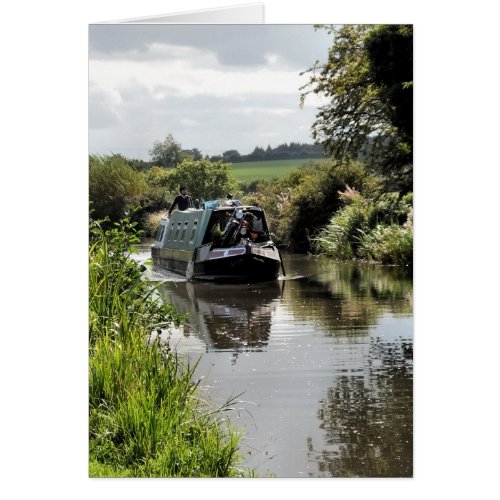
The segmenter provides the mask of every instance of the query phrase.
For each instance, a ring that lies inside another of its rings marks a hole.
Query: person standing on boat
[[[192,199],[187,193],[187,186],[180,186],[179,190],[180,194],[175,199],[169,210],[168,214],[169,218],[173,210],[176,205],[180,211],[184,211],[193,206]]]

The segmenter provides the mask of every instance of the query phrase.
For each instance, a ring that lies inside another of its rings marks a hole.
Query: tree
[[[180,185],[186,185],[190,194],[193,199],[216,199],[225,196],[227,192],[234,192],[237,188],[237,182],[231,173],[231,164],[220,162],[213,163],[206,159],[195,161],[191,159],[187,159],[170,171],[166,180],[166,187],[173,191],[177,192]]]
[[[154,166],[147,171],[145,175],[145,179],[148,185],[153,188],[165,188],[168,183],[168,178],[173,170],[167,170],[161,167]]]
[[[265,158],[265,151],[262,147],[256,146],[252,153],[251,153],[247,155],[247,159],[250,161],[255,161],[264,160]]]
[[[192,148],[194,149],[187,150],[183,150],[182,152],[184,156],[183,159],[185,159],[188,157],[192,157],[193,160],[197,160],[202,159],[203,155],[202,157],[201,151],[196,148]]]
[[[326,98],[328,102],[320,108],[312,128],[312,135],[316,142],[321,143],[325,153],[337,159],[364,158],[372,169],[384,175],[389,185],[405,192],[412,189],[412,65],[413,35],[411,26],[389,26],[345,25],[340,27],[330,26],[324,28],[335,37],[326,63],[322,65],[317,61],[313,67],[302,73],[310,74],[308,83],[301,88],[301,106],[310,92]]]
[[[389,149],[382,167],[383,172],[386,176],[397,179],[396,171],[401,174],[412,173],[411,166],[413,162],[413,35],[412,26],[400,25],[382,25],[372,30],[368,35],[364,43],[368,54],[370,78],[379,89],[379,97],[386,107],[388,116],[396,131],[396,137],[393,141],[393,147]]]
[[[197,161],[198,160],[202,159],[203,156],[202,155],[201,151],[196,148],[193,148],[192,151],[193,160]]]
[[[146,192],[147,186],[142,173],[137,171],[127,164],[126,160],[118,155],[103,157],[92,155],[89,158],[89,198],[93,212],[92,216],[97,219],[101,219],[107,216],[112,220],[116,221],[123,217],[126,209],[130,206],[135,206],[139,204],[140,197]]]
[[[222,160],[225,162],[233,163],[241,160],[241,156],[239,152],[236,150],[229,150],[222,153]]]
[[[185,153],[183,153],[181,144],[173,138],[172,134],[170,132],[163,142],[156,141],[149,153],[154,164],[158,166],[162,166],[166,168],[170,167],[174,167],[180,163],[185,157]]]

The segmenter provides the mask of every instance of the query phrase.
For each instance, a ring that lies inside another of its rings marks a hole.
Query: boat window
[[[159,236],[158,234],[157,241],[162,241],[165,229],[165,226],[162,225],[160,229]]]
[[[182,233],[180,240],[180,241],[184,241],[188,225],[188,224],[187,220],[185,223],[184,221],[184,225]]]
[[[195,237],[197,226],[198,221],[196,220],[195,219],[191,233],[190,240],[190,242],[193,242]]]
[[[181,222],[178,222],[176,232],[174,237],[174,241],[177,241],[178,239],[179,234],[181,225]]]

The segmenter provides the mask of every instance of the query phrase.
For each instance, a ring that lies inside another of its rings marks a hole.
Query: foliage
[[[241,155],[236,151],[229,151],[224,153],[224,156],[231,152],[231,158],[224,161],[241,162],[268,161],[281,160],[316,159],[322,157],[322,145],[291,142],[292,143],[283,143],[274,148],[272,148],[269,144],[266,149],[258,146],[250,153],[246,155]]]
[[[125,159],[119,155],[102,156],[90,155],[89,160],[89,198],[93,211],[93,215],[97,218],[103,218],[107,217],[115,221],[123,217],[126,210],[131,206],[139,204],[140,197],[148,190],[143,174],[128,165]]]
[[[411,26],[392,26],[344,25],[324,27],[334,38],[326,63],[321,65],[317,61],[315,65],[304,72],[310,74],[308,83],[302,87],[301,102],[302,106],[308,94],[314,93],[323,96],[328,102],[320,107],[312,129],[314,139],[323,145],[325,153],[340,160],[351,158],[362,158],[367,160],[370,167],[383,174],[392,188],[406,192],[412,189],[412,92],[412,66],[413,34]]]
[[[151,162],[148,162],[140,159],[130,158],[124,156],[120,154],[113,154],[114,158],[115,157],[121,158],[124,162],[135,170],[138,171],[146,172],[152,166]]]
[[[171,170],[167,170],[166,168],[154,166],[145,174],[146,183],[147,181],[148,186],[155,188],[155,187],[164,188],[168,185],[168,178],[170,174]]]
[[[195,148],[187,150],[183,150],[182,152],[184,155],[183,159],[189,158],[190,157],[194,160],[199,160],[203,158],[203,156],[200,150],[196,148]]]
[[[106,232],[98,223],[91,226],[91,243],[89,255],[89,432],[90,472],[91,476],[122,477],[208,477],[233,476],[240,473],[236,467],[239,434],[230,428],[221,411],[228,408],[231,401],[218,410],[209,407],[200,399],[201,393],[198,384],[193,382],[194,368],[182,361],[155,333],[181,320],[170,305],[162,304],[155,295],[155,289],[142,277],[143,267],[129,258],[140,235],[129,220],[125,220]]]
[[[359,193],[349,188],[339,196],[347,204],[335,213],[328,224],[319,234],[315,241],[315,249],[319,252],[340,260],[359,258],[394,264],[412,264],[412,230],[411,226],[412,210],[412,193],[401,198],[395,193],[384,193],[372,198],[366,198]]]
[[[363,165],[358,162],[342,163],[331,161],[317,163],[292,172],[282,179],[270,184],[262,184],[260,193],[252,193],[243,198],[244,203],[257,203],[266,209],[271,228],[278,242],[296,251],[307,251],[311,249],[311,239],[319,229],[327,224],[332,214],[343,205],[338,192],[345,189],[346,184],[353,186],[361,190],[369,190],[373,188],[376,182],[374,178],[368,175]]]
[[[225,162],[231,163],[233,162],[237,162],[241,160],[241,156],[239,152],[236,150],[228,150],[222,153],[222,160]]]
[[[362,235],[360,243],[359,255],[367,259],[377,261],[384,264],[409,265],[413,264],[413,232],[412,228],[407,228],[393,224],[388,226],[380,224],[371,231]]]
[[[170,167],[174,167],[180,163],[187,155],[183,152],[181,144],[174,139],[173,135],[169,133],[165,140],[155,142],[152,148],[149,152],[152,161],[155,165],[167,168]]]
[[[166,213],[164,209],[163,211],[148,213],[145,216],[143,220],[142,226],[144,229],[144,235],[147,236],[156,237],[162,216]]]
[[[190,196],[194,199],[204,199],[206,200],[219,198],[224,196],[229,192],[235,193],[237,190],[237,182],[231,173],[231,165],[227,163],[219,162],[214,163],[206,159],[195,161],[191,159],[186,159],[179,165],[170,171],[168,176],[165,181],[166,188],[173,192],[177,193],[180,185],[187,185]]]
[[[354,258],[357,254],[356,250],[359,245],[359,230],[368,231],[370,220],[374,218],[375,205],[357,193],[350,197],[350,203],[334,215],[327,227],[323,229],[315,241],[315,247],[317,251],[338,259],[347,260]]]
[[[379,97],[386,103],[391,122],[397,127],[399,133],[407,142],[411,144],[413,132],[413,30],[411,25],[381,25],[370,31],[365,41],[365,45],[369,61],[370,79],[380,88]]]
[[[131,222],[128,217],[116,223],[109,229],[103,229],[102,221],[92,223],[90,230],[89,273],[90,278],[89,317],[89,339],[92,344],[104,330],[109,333],[113,332],[123,334],[125,329],[146,324],[158,328],[164,328],[172,322],[178,322],[179,318],[171,306],[165,305],[154,299],[151,286],[142,276],[146,268],[137,264],[130,256],[138,252],[134,245],[139,242],[143,231],[137,231],[137,222]],[[117,317],[123,312],[128,313],[127,309],[121,310],[121,306],[126,306],[135,311],[136,315],[125,315],[121,323],[116,321]],[[128,302],[123,302],[125,295]]]

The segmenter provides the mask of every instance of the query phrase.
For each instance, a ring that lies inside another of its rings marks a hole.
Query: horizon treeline
[[[204,158],[214,162],[222,161],[229,163],[238,163],[256,161],[275,160],[298,159],[316,159],[323,156],[322,147],[320,144],[313,144],[293,142],[288,143],[284,142],[273,149],[269,144],[266,149],[257,145],[251,153],[244,155],[239,153],[239,151],[234,149],[225,151],[219,155],[203,155],[201,151],[197,148],[189,149],[182,149],[181,153],[184,158],[189,157],[196,161]],[[154,166],[158,166],[159,161],[152,160],[148,161],[140,159],[126,157],[119,153],[110,155],[112,156],[122,158],[125,162],[136,170],[142,171],[146,171]]]

